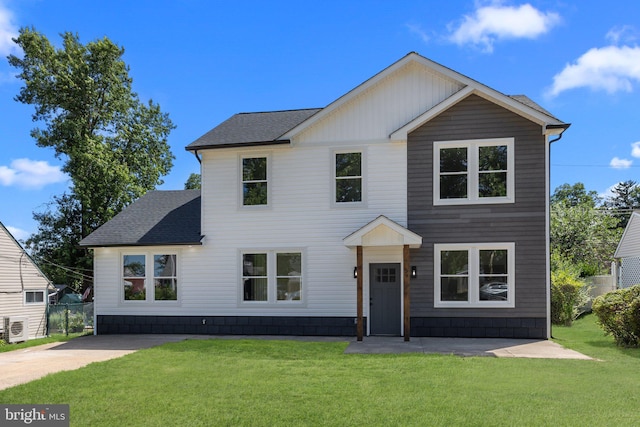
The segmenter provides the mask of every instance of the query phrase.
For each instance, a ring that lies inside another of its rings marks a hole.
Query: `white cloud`
[[[615,169],[625,169],[630,168],[633,162],[632,160],[625,159],[621,159],[617,157],[614,157],[610,162],[610,167],[614,168]]]
[[[17,50],[17,45],[11,39],[18,36],[18,29],[13,20],[13,15],[0,1],[0,55],[4,56],[13,53]]]
[[[46,185],[65,181],[69,178],[61,171],[59,166],[54,166],[50,165],[45,161],[38,161],[22,158],[13,160],[9,166],[0,166],[0,185],[7,186],[16,186],[29,189],[39,189]]]
[[[638,38],[639,32],[635,27],[628,25],[614,27],[607,33],[605,37],[611,44],[616,45],[621,42],[628,43],[634,43]]]
[[[584,54],[573,64],[569,64],[559,73],[554,76],[553,84],[547,95],[556,96],[566,90],[582,87],[587,87],[593,90],[604,90],[609,93],[620,91],[632,92],[633,88],[633,82],[640,82],[640,47],[620,46],[608,46],[601,48],[592,48]]]
[[[631,144],[632,149],[631,154],[632,156],[636,158],[640,158],[640,141],[639,141]]]
[[[406,26],[409,30],[412,33],[416,34],[424,43],[428,43],[430,40],[430,36],[423,30],[421,26],[413,24],[406,24]]]
[[[452,30],[449,40],[459,45],[470,44],[478,46],[488,53],[493,52],[493,45],[496,40],[523,38],[533,39],[547,32],[555,25],[560,22],[560,16],[553,12],[542,12],[527,3],[519,6],[503,6],[498,3],[487,6],[478,7],[472,15],[465,15],[461,24],[456,28]]]
[[[601,192],[597,195],[603,200],[605,200],[609,198],[614,197],[614,191],[615,187],[619,184],[619,182],[613,185],[612,185],[606,189],[602,192]]]
[[[7,229],[15,239],[19,241],[23,241],[27,239],[30,235],[31,233],[25,230],[18,228],[10,226],[6,226]]]

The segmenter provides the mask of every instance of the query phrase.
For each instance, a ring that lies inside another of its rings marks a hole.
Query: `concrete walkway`
[[[524,358],[574,359],[593,360],[592,358],[578,352],[566,348],[552,341],[548,340],[507,339],[495,338],[420,338],[412,337],[410,342],[406,342],[400,337],[366,337],[360,342],[352,340],[344,353],[383,354],[404,353],[451,354],[461,356],[478,356]]]
[[[405,342],[399,337],[365,337],[361,343],[350,337],[298,337],[276,336],[219,336],[197,335],[100,335],[79,337],[67,342],[46,344],[0,354],[0,390],[31,381],[56,372],[78,369],[91,363],[117,358],[144,348],[148,348],[170,342],[176,342],[188,339],[269,339],[330,342],[349,342],[345,354],[356,354],[433,353],[466,356],[515,357],[532,358],[579,359],[592,360],[587,356],[565,348],[555,342],[542,340],[482,339],[452,338],[412,338],[410,342]]]

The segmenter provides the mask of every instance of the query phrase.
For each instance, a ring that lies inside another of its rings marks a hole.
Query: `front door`
[[[400,281],[401,268],[401,264],[370,264],[370,305],[369,309],[370,323],[370,335],[400,335],[401,327],[401,279]]]

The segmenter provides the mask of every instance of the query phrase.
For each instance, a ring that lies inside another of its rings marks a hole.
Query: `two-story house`
[[[170,333],[329,335],[378,335],[416,336],[545,338],[549,336],[549,146],[569,126],[524,96],[508,96],[412,52],[324,108],[236,114],[187,146],[201,164],[202,188],[198,191],[151,191],[81,242],[94,250],[96,327],[98,333]]]

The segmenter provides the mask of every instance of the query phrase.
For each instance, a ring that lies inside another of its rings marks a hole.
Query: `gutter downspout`
[[[202,163],[201,159],[198,154],[198,150],[194,150],[193,152],[195,156],[199,163],[199,164],[203,164]]]
[[[566,124],[560,127],[562,130],[554,140],[548,140],[548,144],[545,144],[545,159],[548,171],[546,181],[546,190],[545,201],[547,208],[545,213],[546,217],[545,223],[546,233],[546,270],[548,274],[546,286],[546,293],[547,335],[547,339],[553,338],[552,334],[551,311],[551,284],[550,249],[550,177],[551,173],[550,158],[550,150],[551,144],[558,141],[562,138],[563,134],[571,124]],[[545,133],[548,128],[545,125]]]

